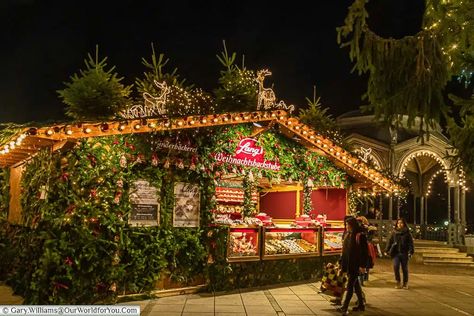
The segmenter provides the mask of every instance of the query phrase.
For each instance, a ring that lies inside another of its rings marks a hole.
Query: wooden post
[[[16,224],[20,224],[22,219],[21,193],[21,179],[24,168],[24,164],[19,166],[10,168],[10,180],[9,178],[10,190],[9,210],[8,217],[8,222]]]

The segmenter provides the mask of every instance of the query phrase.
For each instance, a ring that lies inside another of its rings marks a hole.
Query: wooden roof
[[[264,111],[202,115],[193,115],[174,118],[153,118],[111,121],[107,122],[89,122],[69,124],[60,124],[38,128],[33,127],[25,129],[15,136],[8,142],[0,147],[0,167],[8,167],[21,163],[38,152],[41,148],[49,147],[53,150],[57,150],[66,144],[84,138],[137,133],[145,133],[157,131],[177,130],[226,125],[233,125],[253,122],[258,123],[267,122],[279,125],[280,131],[288,137],[298,140],[302,145],[327,157],[338,167],[344,170],[357,181],[357,188],[372,188],[377,191],[398,192],[401,188],[378,171],[371,168],[356,156],[348,152],[320,134],[312,128],[300,122],[297,118],[289,116],[285,111],[278,110],[274,111]]]

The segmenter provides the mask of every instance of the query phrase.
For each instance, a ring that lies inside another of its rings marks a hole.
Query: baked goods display
[[[229,257],[252,256],[258,256],[257,245],[258,240],[257,233],[249,232],[231,232],[229,236]]]
[[[311,252],[317,252],[317,246],[301,238],[301,233],[283,232],[266,232],[265,247],[265,255],[290,254],[301,254]]]
[[[337,251],[342,249],[342,240],[343,234],[342,230],[337,232],[325,232],[324,235],[324,250],[327,251]]]
[[[216,188],[216,198],[217,202],[234,203],[243,203],[244,201],[244,190],[241,188],[218,187],[217,187]],[[257,203],[258,196],[257,192],[252,192],[252,202]]]
[[[244,206],[236,205],[232,205],[218,204],[216,209],[217,213],[223,214],[227,214],[242,213],[243,207]]]

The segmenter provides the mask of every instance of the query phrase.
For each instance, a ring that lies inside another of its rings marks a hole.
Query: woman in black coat
[[[368,253],[367,238],[358,222],[356,218],[350,218],[346,222],[347,232],[344,239],[341,260],[341,266],[342,272],[346,272],[348,276],[347,292],[342,306],[339,310],[346,316],[348,312],[348,307],[354,291],[355,289],[359,304],[352,309],[355,311],[364,311],[365,308],[362,290],[358,277],[360,273],[365,273],[366,265],[368,258]]]
[[[403,287],[404,289],[408,289],[408,263],[409,257],[413,256],[414,250],[414,245],[412,236],[409,230],[405,218],[399,218],[396,223],[395,228],[390,238],[385,250],[385,254],[389,253],[393,260],[393,265],[394,269],[395,277],[397,284],[395,288],[399,289]],[[403,272],[403,285],[401,285],[400,270],[400,264]]]

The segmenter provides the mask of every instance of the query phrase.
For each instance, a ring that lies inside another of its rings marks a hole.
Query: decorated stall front
[[[4,231],[15,254],[2,264],[2,271],[17,292],[27,297],[29,303],[95,302],[126,294],[186,285],[207,284],[211,291],[314,278],[318,276],[323,263],[341,252],[343,218],[348,212],[348,192],[354,187],[380,191],[395,192],[400,189],[383,175],[284,111],[278,110],[166,118],[136,119],[93,123],[65,124],[19,130],[10,137],[0,156],[4,179],[9,179],[3,189],[9,198],[8,223],[4,223]]]

